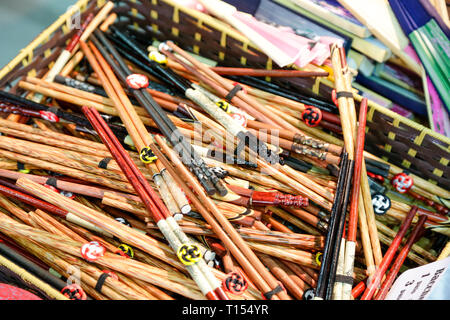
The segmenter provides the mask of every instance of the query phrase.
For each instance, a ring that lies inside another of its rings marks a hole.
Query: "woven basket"
[[[178,5],[169,0],[149,0],[143,1],[123,0],[114,2],[118,4],[114,10],[120,18],[115,24],[121,28],[129,28],[140,35],[150,43],[152,39],[161,40],[171,39],[184,49],[217,61],[221,66],[244,66],[271,69],[273,65],[272,60],[258,50],[242,35],[220,21],[202,13]],[[434,132],[389,110],[369,101],[367,132],[367,150],[376,155],[447,190],[450,190],[450,139]],[[59,54],[73,33],[69,30],[70,18],[78,7],[84,17],[90,12],[96,11],[106,2],[103,0],[79,0],[73,8],[63,15],[32,42],[0,72],[0,88],[20,92],[16,85],[17,80],[27,75],[42,77]],[[329,79],[319,78],[303,79],[276,79],[278,83],[288,88],[318,95],[329,100],[334,83]],[[361,96],[355,95],[356,102],[361,101]]]

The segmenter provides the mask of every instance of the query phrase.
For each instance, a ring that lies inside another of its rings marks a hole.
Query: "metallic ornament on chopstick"
[[[229,175],[229,172],[226,170],[220,167],[211,167],[211,171],[215,173],[220,179],[223,179]]]
[[[248,287],[248,283],[246,280],[240,273],[236,272],[231,272],[233,273],[228,274],[226,278],[225,277],[222,283],[225,290],[233,294],[239,295],[243,294]]]
[[[198,246],[194,244],[183,244],[177,251],[177,255],[179,259],[183,264],[188,266],[194,264],[202,259],[202,254],[200,250],[199,246]]]
[[[140,152],[140,158],[142,162],[146,164],[151,163],[152,163],[157,160],[157,158],[154,154],[150,147],[144,147]]]
[[[372,203],[375,214],[379,215],[383,215],[389,210],[391,206],[391,202],[390,198],[383,194],[379,193],[372,195]]]
[[[322,114],[321,110],[315,107],[309,106],[304,109],[301,115],[301,119],[304,121],[307,126],[311,127],[315,127],[319,125],[322,119]]]
[[[50,121],[53,122],[58,122],[60,121],[59,117],[55,114],[49,111],[47,111],[41,110],[40,112],[39,110],[40,117],[44,120]]]
[[[77,284],[74,284],[76,283],[65,286],[61,291],[61,293],[66,297],[71,300],[87,300],[87,296],[83,289]]]
[[[138,90],[143,88],[147,88],[149,85],[149,81],[148,77],[142,74],[131,74],[126,78],[126,82],[130,88]]]
[[[98,242],[96,241],[91,241],[91,242],[84,244],[81,248],[81,254],[84,259],[92,262],[97,260],[102,257],[105,253],[106,252],[106,248]]]
[[[397,192],[401,193],[405,193],[409,191],[412,187],[414,183],[413,178],[405,173],[401,173],[397,174],[392,178],[391,183]]]

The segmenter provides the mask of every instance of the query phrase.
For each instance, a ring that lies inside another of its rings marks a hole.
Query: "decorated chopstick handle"
[[[179,237],[179,233],[175,234],[173,228],[173,224],[169,222],[170,218],[162,219],[158,221],[157,225],[159,229],[163,234],[165,238],[176,253],[181,262],[183,263],[191,276],[196,283],[203,294],[208,297],[214,290],[207,278],[203,274],[202,270],[198,266],[198,262],[203,260],[199,248],[191,244],[190,241],[182,242]]]
[[[59,118],[55,113],[48,111],[43,110],[37,111],[33,110],[25,109],[21,107],[9,105],[1,103],[0,104],[0,112],[10,113],[14,114],[18,114],[29,117],[39,118],[53,122],[59,122]]]
[[[340,161],[340,158],[327,152],[323,152],[318,150],[319,149],[314,149],[295,143],[293,143],[291,149],[296,153],[303,155],[311,156],[312,157],[320,159],[318,160],[323,160],[327,162],[332,164],[339,165]]]
[[[243,150],[247,141],[249,141],[248,147],[258,154],[269,163],[279,163],[279,157],[275,153],[270,151],[264,143],[260,143],[256,137],[245,129],[245,128],[231,117],[223,110],[219,107],[200,91],[192,89],[188,89],[185,93],[187,97],[199,105],[209,114],[226,128],[227,131],[232,135],[237,137],[240,141],[240,143],[237,148],[239,155],[239,150]]]
[[[196,265],[200,270],[203,274],[214,291],[218,288],[220,288],[221,284],[219,280],[214,276],[209,268],[206,263],[204,259],[200,259],[196,264]],[[182,230],[176,221],[172,218],[167,218],[166,221],[171,228],[173,232],[178,238],[182,243],[188,244],[192,244],[192,242]]]
[[[236,136],[241,132],[245,132],[247,130],[235,122],[225,111],[221,109],[213,102],[206,96],[199,91],[192,89],[188,89],[185,93],[187,97],[203,108],[204,110],[220,123],[227,129],[231,135]]]
[[[277,192],[268,192],[254,191],[250,198],[250,204],[258,206],[274,205],[289,206],[301,207],[305,207],[309,205],[309,199],[305,197],[301,196],[295,196],[281,193]]]
[[[194,83],[192,86],[195,89],[200,91],[212,101],[220,108],[229,114],[233,114],[237,113],[243,115],[246,119],[255,120],[255,118],[226,101],[218,97],[209,91],[205,89],[199,85]]]
[[[316,149],[319,149],[327,151],[340,155],[342,152],[342,148],[338,146],[332,145],[328,143],[313,138],[302,134],[301,134],[296,133],[293,137],[293,142],[296,143],[303,145],[309,146]]]

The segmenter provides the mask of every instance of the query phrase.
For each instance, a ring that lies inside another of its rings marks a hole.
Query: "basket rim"
[[[72,7],[59,17],[59,18],[43,31],[33,40],[15,57],[0,70],[0,80],[11,71],[21,62],[28,57],[32,59],[33,50],[48,38],[54,32],[64,24],[70,16],[78,10],[80,10],[84,7],[91,1],[96,1],[99,7],[103,6],[108,1],[104,0],[78,0]],[[259,51],[256,46],[252,45],[249,39],[244,36],[221,21],[213,17],[199,11],[185,7],[170,0],[152,0],[152,2],[162,1],[192,16],[214,28],[218,29],[223,32],[239,41],[246,43]],[[406,125],[415,129],[422,134],[426,134],[449,145],[450,147],[450,138],[443,135],[398,114],[368,99],[368,106],[375,109],[377,111],[395,119]],[[362,96],[355,94],[355,100],[362,101]]]
[[[33,50],[37,47],[43,42],[53,33],[65,23],[69,17],[73,15],[77,10],[81,10],[81,8],[87,4],[90,0],[78,0],[75,4],[70,7],[71,8],[57,18],[58,19],[45,29],[24,48],[20,50],[18,55],[8,62],[0,71],[0,80],[11,71],[21,62],[28,57],[31,61],[33,53]]]
[[[368,107],[373,108],[381,113],[398,120],[403,123],[417,130],[422,134],[424,133],[449,145],[450,149],[450,138],[445,136],[426,127],[414,121],[402,116],[387,108],[380,105],[375,102],[368,100]],[[355,99],[359,102],[364,98],[358,94],[354,94]]]

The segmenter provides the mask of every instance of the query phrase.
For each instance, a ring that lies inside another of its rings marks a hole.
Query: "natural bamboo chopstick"
[[[355,154],[355,171],[353,181],[349,218],[347,236],[347,241],[345,244],[345,252],[343,270],[343,275],[350,277],[353,273],[355,251],[356,247],[358,213],[358,206],[360,195],[361,167],[364,160],[363,155],[365,136],[365,130],[367,110],[367,99],[364,99],[360,106],[360,115]],[[351,296],[352,285],[349,281],[342,284],[342,292],[339,296],[344,300],[350,300]],[[335,290],[339,290],[338,286]]]
[[[346,147],[352,160],[354,159],[355,129],[352,122],[351,113],[353,112],[351,103],[352,99],[348,99],[344,96],[340,96],[338,100],[340,106],[339,110],[342,115],[341,117],[341,121],[344,133],[344,139]],[[366,241],[372,239],[366,231],[373,232],[368,225],[366,209],[364,205],[363,188],[360,194],[358,205],[359,205],[359,222],[361,230],[363,244],[364,248],[366,265],[370,274],[371,274],[375,271],[374,256],[374,252],[372,247],[372,243]],[[338,92],[344,92],[348,91],[345,82],[344,76],[342,72],[342,62],[340,52],[338,46],[333,46],[331,55],[333,64],[336,90]],[[368,179],[364,180],[364,175],[366,174],[362,168],[362,182]]]
[[[377,231],[375,221],[375,215],[372,204],[371,198],[371,194],[370,189],[367,178],[367,173],[365,161],[363,161],[361,166],[362,178],[361,184],[362,188],[361,192],[363,196],[364,202],[364,206],[366,214],[371,240],[374,255],[374,259],[376,266],[380,263],[382,258],[382,254],[381,250],[380,243],[377,237]],[[352,89],[351,84],[351,75],[347,63],[345,56],[345,52],[343,48],[339,48],[340,52],[341,61],[343,68],[343,72],[345,81],[344,82],[347,91],[350,91]],[[349,98],[350,107],[351,123],[353,128],[354,136],[354,140],[356,144],[356,135],[357,129],[356,125],[357,121],[356,112],[354,105],[354,101],[353,98]]]

